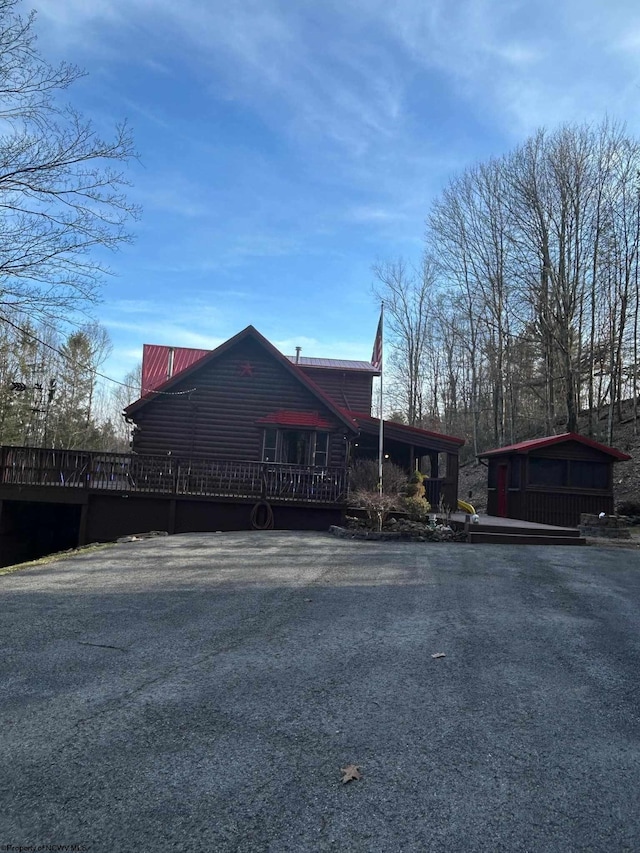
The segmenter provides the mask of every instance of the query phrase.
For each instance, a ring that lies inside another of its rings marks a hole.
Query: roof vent
[[[299,364],[301,348],[301,346],[296,346],[295,348],[296,352],[295,363]]]

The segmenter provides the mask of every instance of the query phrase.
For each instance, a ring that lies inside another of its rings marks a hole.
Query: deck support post
[[[173,535],[175,532],[176,504],[176,498],[171,498],[168,503],[168,516],[167,531],[169,535]]]
[[[88,499],[81,504],[81,508],[78,538],[78,547],[82,547],[87,544],[86,539],[87,523],[88,517],[89,503]]]

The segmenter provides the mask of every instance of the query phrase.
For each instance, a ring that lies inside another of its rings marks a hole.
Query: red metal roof
[[[170,354],[173,350],[173,368],[171,376],[175,376],[193,364],[209,352],[209,350],[144,344],[143,349],[142,372],[142,383],[141,394],[157,388],[170,378],[169,372],[170,364]]]
[[[344,410],[330,397],[302,370],[290,361],[253,326],[250,325],[212,351],[205,351],[205,354],[178,373],[174,370],[173,376],[162,383],[155,389],[144,388],[143,396],[125,408],[125,413],[129,416],[156,398],[156,393],[168,393],[173,386],[180,380],[185,378],[204,365],[217,358],[230,349],[238,342],[248,337],[253,338],[287,369],[351,430],[356,431],[357,427],[354,423],[352,418],[345,414]],[[196,349],[190,352],[198,352]]]
[[[300,368],[356,370],[379,375],[378,371],[369,362],[334,359],[300,358],[297,364],[294,356],[284,356],[251,325],[213,351],[152,345],[144,345],[143,356],[143,397],[125,409],[128,413],[132,413],[157,396],[152,392],[160,388],[168,392],[177,380],[180,373],[197,369],[197,364],[201,359],[207,362],[228,349],[237,341],[248,335],[252,336],[277,358],[281,360],[321,401],[353,430],[358,430],[364,423],[370,428],[379,424],[379,420],[366,413],[355,413],[340,406],[312,380],[310,374]],[[271,423],[287,426],[303,426],[330,429],[332,425],[317,413],[294,412],[289,410],[280,410],[261,420],[262,423]],[[433,438],[461,445],[465,443],[463,439],[385,420],[385,425],[406,435],[407,439],[422,440]],[[174,350],[174,368],[172,378],[168,378],[169,350]]]
[[[298,361],[296,361],[296,356],[286,356],[286,358],[299,367],[323,369],[333,369],[345,371],[355,371],[369,373],[373,375],[380,375],[380,370],[376,368],[369,362],[365,361],[323,358],[304,357],[300,356]]]
[[[259,423],[270,424],[274,424],[284,426],[292,426],[322,428],[330,428],[334,425],[320,416],[318,412],[301,412],[286,410],[280,410],[266,416],[258,420]]]
[[[157,389],[169,378],[170,354],[173,350],[173,368],[171,376],[175,376],[208,354],[212,350],[144,344],[143,349],[141,394]],[[285,356],[288,360],[299,367],[309,368],[364,372],[379,376],[380,371],[373,367],[369,362],[363,361],[321,358],[301,357],[296,363],[296,356]]]
[[[520,453],[525,454],[533,450],[570,441],[576,441],[611,456],[620,461],[625,461],[631,458],[628,454],[576,433],[566,433],[529,440],[479,453],[478,458],[501,455],[509,453]]]

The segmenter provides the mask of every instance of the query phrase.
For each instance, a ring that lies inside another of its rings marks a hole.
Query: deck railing
[[[186,460],[175,457],[5,446],[0,448],[0,484],[9,485],[87,489],[101,491],[120,491],[216,497],[228,497],[322,503],[343,503],[347,496],[347,474],[345,469],[243,461],[217,460],[199,458]]]

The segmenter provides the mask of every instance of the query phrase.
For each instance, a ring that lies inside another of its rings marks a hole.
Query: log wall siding
[[[138,428],[134,431],[133,450],[141,454],[170,454],[185,457],[200,456],[222,459],[257,460],[261,458],[264,426],[258,420],[280,409],[311,413],[315,412],[332,425],[328,465],[339,467],[345,464],[347,427],[323,403],[253,339],[247,338],[174,386],[172,392],[195,390],[179,396],[159,396],[131,416]]]
[[[358,413],[370,414],[372,402],[372,375],[355,371],[342,371],[338,369],[320,369],[301,366],[301,370],[339,406]]]

